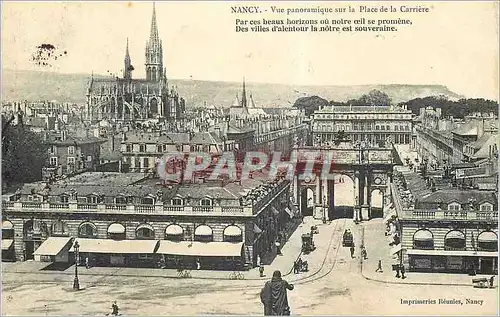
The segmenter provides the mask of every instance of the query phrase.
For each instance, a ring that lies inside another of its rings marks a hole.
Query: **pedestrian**
[[[494,282],[494,280],[495,276],[491,276],[489,280],[489,285],[490,283],[489,287],[492,288],[493,288]]]
[[[258,265],[260,268],[261,260],[261,259],[260,255],[257,255],[257,261],[256,259],[257,263],[257,267]]]
[[[291,312],[288,302],[287,295],[287,290],[293,290],[294,286],[281,278],[281,272],[278,270],[273,273],[271,281],[266,282],[260,293],[261,302],[263,303],[264,307],[264,315],[268,316],[271,315],[276,316],[285,315],[289,316]]]
[[[351,245],[350,249],[351,257],[352,258],[354,258],[354,254],[355,250],[354,241]]]
[[[199,258],[197,258],[196,261],[196,269],[199,270],[201,269],[201,263]]]
[[[294,274],[298,274],[299,273],[298,270],[298,261],[294,261],[293,268]]]
[[[378,266],[375,272],[383,273],[382,265],[382,261],[380,259],[378,262]]]
[[[261,264],[259,268],[260,277],[264,277],[265,276],[264,273],[264,266],[261,262]]]
[[[401,264],[401,278],[403,279],[407,278],[405,276],[405,268],[403,264]]]
[[[367,256],[367,252],[365,247],[364,246],[363,244],[361,247],[361,253],[362,257],[364,260],[368,259]]]
[[[86,269],[89,269],[90,267],[89,258],[88,255],[85,259],[85,263]]]
[[[110,313],[114,316],[120,315],[119,314],[119,308],[116,301],[115,300],[112,304],[111,309],[112,309],[112,313]]]
[[[401,268],[400,270],[401,266],[399,265],[400,264],[396,265],[396,276],[394,277],[399,278],[400,278],[400,274]]]
[[[277,240],[275,243],[275,244],[277,251],[277,255],[282,255],[281,250],[281,245],[279,241]]]

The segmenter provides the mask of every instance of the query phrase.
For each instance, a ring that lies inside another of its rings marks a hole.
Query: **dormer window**
[[[69,199],[69,196],[67,195],[61,195],[60,198],[60,202],[65,204],[68,203]]]
[[[212,206],[212,199],[208,198],[202,198],[200,202],[200,205],[203,206]]]
[[[122,196],[118,196],[120,197],[116,197],[115,200],[115,204],[127,204],[127,200],[126,197]]]
[[[491,211],[493,210],[493,205],[490,203],[484,203],[480,205],[480,211],[486,211],[484,212]]]
[[[457,211],[461,210],[461,205],[455,202],[453,203],[448,204],[448,210],[453,211]]]
[[[92,195],[88,196],[87,202],[91,204],[97,204],[98,202],[98,197],[95,195]]]
[[[177,198],[173,198],[172,201],[172,205],[176,206],[180,206],[183,205],[183,199],[179,197],[175,197]]]
[[[142,199],[142,204],[149,205],[153,205],[154,203],[154,199],[151,197],[146,197]]]

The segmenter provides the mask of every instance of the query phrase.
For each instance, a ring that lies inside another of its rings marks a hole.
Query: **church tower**
[[[133,67],[131,64],[131,59],[129,53],[129,46],[128,39],[127,37],[126,51],[124,61],[123,79],[132,79],[132,75]]]
[[[243,85],[242,94],[241,107],[246,108],[247,108],[247,102],[246,91],[245,82],[245,78],[243,78]]]
[[[163,60],[162,43],[159,38],[156,17],[155,6],[153,2],[153,11],[151,25],[150,36],[149,40],[146,44],[146,48],[145,53],[146,61],[145,65],[146,69],[146,80],[154,82],[158,82],[163,79]]]

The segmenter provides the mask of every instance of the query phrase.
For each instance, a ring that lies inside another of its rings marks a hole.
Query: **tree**
[[[41,180],[42,176],[42,169],[46,162],[48,157],[48,146],[43,143],[41,137],[31,131],[22,124],[12,125],[12,120],[2,116],[2,173],[3,189],[8,185],[37,181]]]
[[[293,107],[300,109],[304,109],[305,111],[305,115],[308,116],[314,113],[314,111],[320,109],[320,107],[329,106],[329,102],[327,100],[317,96],[312,96],[308,97],[302,97],[297,99],[294,104]]]
[[[364,95],[359,99],[362,104],[372,106],[386,106],[390,105],[391,101],[391,98],[385,93],[381,91],[374,89],[369,92],[369,93]]]

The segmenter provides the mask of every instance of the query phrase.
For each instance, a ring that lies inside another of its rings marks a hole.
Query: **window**
[[[60,195],[60,202],[63,203],[68,203],[69,199],[70,198],[66,195],[62,195],[61,197]]]
[[[133,148],[131,144],[127,144],[126,147],[126,152],[132,152],[132,148]]]
[[[458,211],[461,210],[461,205],[457,203],[452,203],[448,205],[448,210],[454,211]]]
[[[175,198],[173,199],[172,200],[172,205],[177,206],[183,205],[183,202],[181,198]]]
[[[202,200],[201,198],[200,205],[203,206],[212,206],[212,200],[208,198],[203,198]]]
[[[399,126],[396,126],[394,127],[396,132],[397,131],[399,130]]]
[[[89,196],[87,200],[89,202],[87,203],[93,204],[97,204],[98,202],[98,197],[94,195],[90,195],[92,196]]]
[[[75,151],[75,147],[73,146],[69,146],[68,149],[68,155],[74,155]]]
[[[381,130],[385,130],[385,126],[383,125],[380,126]]]
[[[92,158],[93,159],[91,155],[88,155],[87,158],[87,162],[92,162]]]
[[[380,128],[377,124],[375,127],[375,130],[379,130]]]
[[[49,154],[56,154],[57,152],[57,147],[55,146],[50,146],[48,150]]]
[[[493,205],[489,203],[482,203],[480,207],[480,211],[492,211],[493,209]]]
[[[91,223],[82,223],[79,228],[78,235],[81,237],[93,237],[97,236],[97,229],[95,225]]]
[[[144,198],[142,200],[142,204],[150,204],[150,205],[154,204],[154,199],[149,197]]]
[[[389,131],[390,130],[390,126],[388,125],[386,125],[386,130]]]
[[[154,231],[147,227],[140,227],[142,228],[138,228],[136,232],[136,237],[140,239],[154,239]]]
[[[406,132],[407,131],[409,131],[409,126],[407,124],[405,127]]]
[[[68,157],[67,160],[67,164],[70,165],[74,165],[76,161],[75,157]]]
[[[58,158],[56,157],[50,157],[49,161],[51,166],[57,166],[58,164]]]
[[[115,204],[127,204],[127,200],[126,197],[125,197],[119,196],[121,197],[116,197],[115,200]]]
[[[141,144],[139,147],[139,152],[146,152],[146,145],[145,144]]]
[[[163,145],[157,145],[157,151],[158,153],[162,153],[163,151]]]

